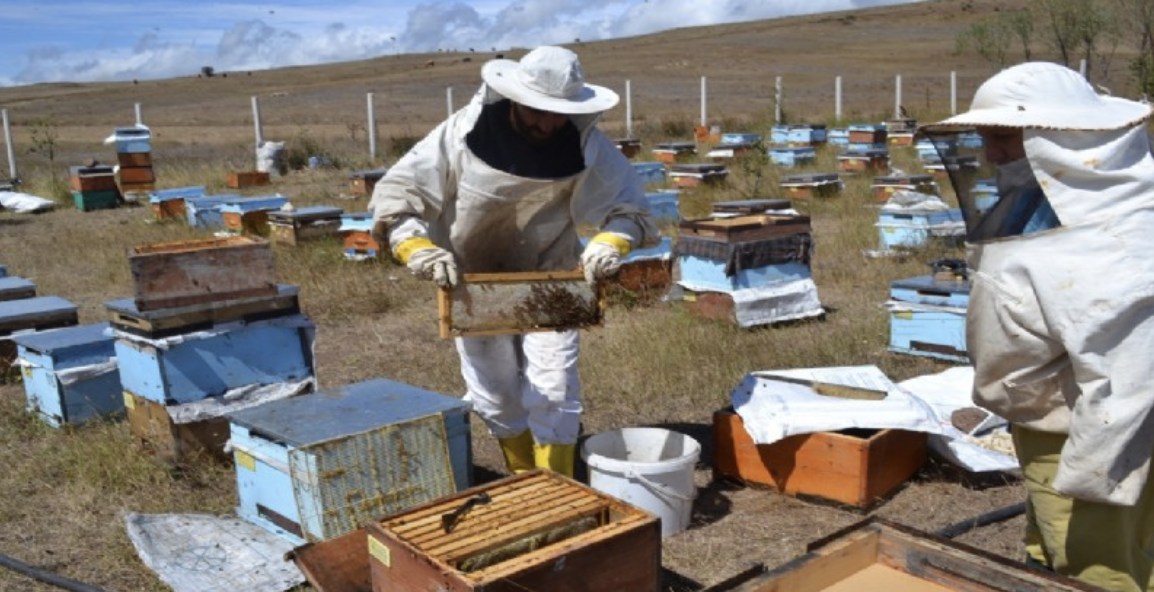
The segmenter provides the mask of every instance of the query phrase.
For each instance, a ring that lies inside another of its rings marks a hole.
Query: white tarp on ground
[[[48,211],[55,208],[55,202],[48,199],[29,194],[11,191],[0,191],[0,208],[14,211],[18,213],[34,213]]]
[[[1018,467],[1014,456],[992,450],[976,436],[992,422],[986,422],[971,435],[954,427],[951,420],[952,411],[973,406],[970,395],[973,379],[972,368],[954,368],[943,373],[895,384],[876,365],[763,371],[748,374],[731,393],[732,404],[753,440],[759,444],[769,444],[793,435],[850,429],[899,429],[929,433],[932,448],[952,462],[970,471],[1011,470]],[[816,393],[811,387],[793,382],[774,380],[775,376],[883,391],[888,394],[881,400],[860,400],[831,397]]]
[[[197,514],[169,514],[153,515],[125,513],[128,535],[142,561],[176,592],[282,592],[302,583],[306,580],[294,563],[285,559],[285,554],[294,547],[291,543],[239,518],[228,518]]]

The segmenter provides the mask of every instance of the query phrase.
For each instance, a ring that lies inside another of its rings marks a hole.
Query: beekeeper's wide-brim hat
[[[565,114],[589,114],[603,112],[618,104],[619,98],[615,92],[607,88],[586,83],[578,57],[575,53],[565,48],[553,46],[543,46],[530,51],[519,61],[504,59],[491,60],[482,67],[481,75],[486,84],[499,94],[515,102],[540,110]]]
[[[923,127],[928,132],[984,126],[1038,129],[1095,131],[1121,129],[1136,125],[1151,117],[1151,104],[1099,94],[1080,73],[1064,66],[1047,62],[1028,62],[1005,69],[984,82],[976,92],[969,111]]]

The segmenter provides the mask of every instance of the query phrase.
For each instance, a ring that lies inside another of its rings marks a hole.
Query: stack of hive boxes
[[[270,402],[229,414],[231,443],[234,453],[239,499],[239,516],[296,544],[326,540],[351,532],[366,522],[467,489],[472,481],[472,462],[467,404],[458,399],[385,379],[377,379]]]
[[[106,303],[111,320],[125,406],[133,435],[163,458],[179,462],[203,455],[223,457],[228,434],[227,412],[310,391],[316,379],[312,354],[316,326],[300,312],[297,287],[276,285],[269,242],[253,237],[234,236],[136,246],[129,255],[136,296]]]
[[[714,204],[714,214],[710,218],[682,221],[674,251],[680,274],[679,282],[688,307],[706,317],[735,321],[741,328],[817,316],[823,312],[810,271],[810,260],[813,245],[809,217],[798,215],[789,208],[787,200],[744,200],[737,202],[721,202]]]
[[[969,362],[966,341],[966,312],[969,300],[970,285],[964,262],[957,260],[939,260],[931,264],[934,273],[891,282],[890,300],[886,304],[890,314],[890,351],[930,357],[964,363]]]
[[[117,185],[113,167],[94,163],[87,165],[70,167],[70,177],[69,182],[76,208],[82,211],[88,211],[118,207],[121,197],[120,191]]]
[[[147,193],[155,189],[156,179],[151,158],[151,133],[148,127],[138,125],[133,127],[115,128],[113,135],[107,140],[116,145],[120,186],[121,191],[125,194],[137,192]]]
[[[839,170],[852,173],[887,171],[889,166],[889,156],[887,142],[887,128],[881,124],[858,124],[848,126],[847,143],[844,151],[838,156]]]

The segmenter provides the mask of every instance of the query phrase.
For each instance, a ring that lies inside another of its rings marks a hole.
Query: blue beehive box
[[[66,424],[76,425],[92,419],[123,412],[124,406],[119,373],[114,351],[114,341],[107,322],[54,329],[17,336],[12,339],[17,344],[28,410],[35,413],[46,423],[56,428]]]
[[[472,456],[468,414],[470,406],[458,399],[385,379],[375,379],[330,390],[275,401],[229,414],[230,433],[236,467],[239,501],[237,512],[241,517],[294,542],[326,540],[357,529],[365,523],[465,489],[472,483]]]
[[[0,377],[6,374],[12,369],[11,364],[16,359],[17,348],[13,339],[15,335],[71,326],[78,324],[78,307],[66,299],[56,296],[38,296],[5,301],[0,301]]]
[[[309,206],[290,210],[276,210],[268,212],[268,222],[270,236],[273,242],[295,245],[310,239],[336,236],[339,228],[343,209],[331,206]]]
[[[659,223],[666,222],[678,222],[680,219],[679,203],[680,195],[679,191],[661,191],[657,192],[646,193],[645,196],[651,213]]]
[[[794,124],[792,125],[776,125],[771,128],[771,142],[775,144],[802,145],[811,145],[826,142],[828,135],[825,125],[815,124]]]
[[[958,135],[958,143],[960,147],[968,149],[981,149],[983,146],[983,142],[981,136],[976,132],[970,131],[968,132],[963,132]]]
[[[279,195],[244,197],[230,200],[221,204],[220,209],[224,229],[228,232],[238,234],[265,236],[269,235],[268,218],[269,212],[279,209],[289,203],[288,197]]]
[[[185,200],[189,198],[203,197],[206,189],[202,186],[187,186],[153,191],[149,192],[149,203],[157,219],[186,218]]]
[[[975,184],[972,190],[974,203],[979,212],[984,212],[988,210],[996,204],[999,198],[999,194],[995,179],[980,179]]]
[[[151,151],[151,131],[145,127],[119,127],[114,129],[113,135],[111,138],[116,147],[117,153],[146,153]]]
[[[960,239],[965,231],[961,211],[958,207],[945,210],[935,209],[888,209],[883,207],[879,212],[879,249],[890,250],[897,248],[910,248],[925,245],[931,236],[950,237]]]
[[[664,163],[658,162],[635,162],[633,165],[635,171],[641,179],[643,186],[647,186],[655,184],[664,184],[666,180],[666,168]]]
[[[887,305],[890,311],[890,351],[931,357],[964,363],[969,362],[966,343],[966,309],[968,305],[970,286],[968,280],[951,277],[943,280],[936,274],[898,280],[891,283],[891,298]]]
[[[788,168],[811,163],[816,159],[816,152],[814,148],[809,146],[775,146],[768,148],[768,155],[772,162],[780,166]]]
[[[36,293],[36,287],[35,283],[22,277],[12,276],[0,276],[0,301],[16,300],[21,299],[35,297]]]
[[[847,127],[849,144],[879,144],[883,146],[887,145],[887,127],[883,124],[855,124]]]
[[[223,219],[220,208],[227,201],[240,198],[241,195],[223,194],[198,197],[185,198],[184,202],[188,225],[194,227],[208,229],[214,229],[223,228]]]
[[[691,290],[727,292],[811,278],[809,258],[811,239],[807,231],[786,236],[761,240],[743,241],[726,245],[714,239],[689,236],[679,237],[676,249],[678,263],[680,270],[680,283]]]
[[[316,329],[311,320],[299,313],[265,320],[228,322],[200,331],[152,339],[117,330],[115,345],[124,390],[160,405],[188,403],[222,395],[234,389],[304,380],[315,375],[312,348]]]
[[[828,131],[827,138],[827,142],[832,145],[843,146],[848,145],[849,141],[849,131],[845,128],[833,128]]]
[[[921,139],[916,142],[915,147],[919,160],[925,163],[940,163],[943,157],[952,157],[957,156],[958,150],[958,141],[954,138],[938,138],[936,139]]]
[[[725,133],[720,136],[720,144],[754,144],[762,140],[761,134],[753,133]]]
[[[342,238],[344,258],[351,260],[358,261],[375,259],[379,256],[381,247],[371,235],[373,223],[371,214],[363,212],[341,214],[341,221],[338,231]]]
[[[0,278],[3,278],[8,276],[8,272],[7,267],[8,266],[0,264]]]

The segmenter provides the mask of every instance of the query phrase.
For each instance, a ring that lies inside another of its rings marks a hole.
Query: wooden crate
[[[724,589],[731,592],[798,592],[899,590],[911,592],[932,592],[946,590],[964,592],[1088,592],[1099,588],[1051,572],[1033,568],[991,553],[902,525],[877,518],[869,518],[809,544],[804,555],[766,573],[755,574]]]
[[[119,170],[119,178],[122,185],[136,186],[143,184],[150,184],[155,183],[156,179],[155,172],[151,166],[133,167],[126,167],[122,166]]]
[[[76,192],[118,191],[113,167],[101,165],[93,166],[76,166],[70,167],[70,175],[69,182],[70,190]]]
[[[271,251],[268,241],[255,237],[234,236],[158,243],[136,246],[130,251],[129,258],[135,291],[135,304],[142,311],[250,297],[271,296],[278,293]]]
[[[274,243],[285,244],[294,246],[309,240],[331,237],[335,237],[341,222],[342,209],[337,207],[323,206],[312,206],[289,211],[276,210],[268,212],[268,223],[270,239]]]
[[[226,179],[226,185],[230,188],[239,188],[268,185],[270,182],[270,177],[268,172],[258,171],[240,171],[238,172],[229,172]]]
[[[514,334],[584,328],[601,324],[604,312],[603,298],[599,286],[588,284],[582,271],[559,271],[476,274],[465,274],[462,281],[453,289],[438,289],[440,336],[445,337]]]
[[[121,167],[151,167],[152,163],[151,152],[117,152],[118,164]]]
[[[118,299],[104,303],[109,312],[111,325],[118,330],[150,339],[157,339],[174,335],[209,329],[223,323],[237,321],[252,322],[296,314],[300,312],[298,296],[300,287],[287,285],[278,285],[276,295],[252,297],[143,311],[138,308],[132,298]]]
[[[371,579],[374,592],[392,592],[398,590],[438,590],[446,592],[522,592],[529,589],[562,592],[600,590],[657,591],[660,585],[660,522],[656,516],[552,472],[535,470],[471,489],[367,525]],[[468,500],[484,495],[490,501],[474,505],[455,522],[446,522],[446,516],[463,507]]]
[[[745,428],[740,416],[730,407],[713,413],[715,471],[720,475],[769,486],[788,495],[814,496],[862,508],[872,506],[914,475],[927,458],[927,437],[925,433],[886,429],[880,430],[847,430],[840,432],[822,432],[791,436],[771,444],[756,444]]]
[[[682,221],[679,226],[679,234],[728,242],[742,242],[787,236],[810,231],[810,217],[806,216],[762,213],[753,215],[739,216],[728,218],[712,218],[688,220]]]
[[[162,460],[178,464],[193,463],[208,458],[227,462],[231,457],[224,451],[229,437],[229,423],[226,417],[220,416],[187,423],[175,423],[167,407],[126,390],[123,391],[124,405],[131,432],[141,446]]]
[[[373,592],[371,570],[369,565],[368,536],[366,528],[360,528],[349,533],[323,541],[306,543],[295,548],[286,555],[286,559],[292,560],[300,570],[311,587],[318,592]]]

